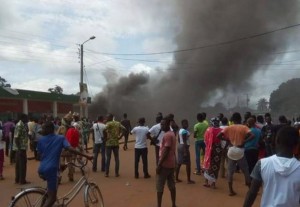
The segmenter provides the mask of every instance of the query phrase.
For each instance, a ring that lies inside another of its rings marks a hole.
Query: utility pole
[[[82,96],[84,86],[83,85],[83,66],[84,68],[83,59],[83,47],[84,43],[85,43],[90,40],[92,40],[96,38],[95,36],[91,36],[90,38],[81,44],[80,45],[80,73],[80,96]],[[84,108],[82,103],[80,103],[80,116],[81,118],[85,116],[86,116],[88,115],[84,113]],[[87,107],[87,102],[86,105],[85,107]]]
[[[81,44],[80,47],[80,51],[81,57],[80,62],[81,64],[80,69],[80,83],[82,86],[83,82],[83,44]]]

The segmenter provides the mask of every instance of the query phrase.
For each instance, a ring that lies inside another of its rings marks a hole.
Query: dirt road
[[[149,152],[148,156],[149,164],[149,170],[152,177],[148,179],[141,178],[137,179],[134,178],[134,143],[130,143],[128,151],[124,151],[120,146],[120,177],[116,178],[113,173],[107,179],[102,172],[92,172],[90,163],[88,171],[90,179],[95,181],[99,185],[103,195],[106,207],[117,207],[121,206],[130,207],[156,207],[155,174],[155,159],[153,146],[149,146]],[[227,184],[225,179],[219,178],[217,185],[217,189],[208,189],[203,186],[204,176],[193,175],[192,179],[196,181],[196,184],[190,185],[185,182],[186,180],[185,168],[183,166],[180,173],[180,178],[184,182],[176,184],[177,192],[177,207],[216,207],[220,206],[225,207],[241,207],[247,190],[242,174],[234,174],[234,185],[237,195],[233,197],[228,196]],[[8,205],[12,196],[19,192],[21,186],[14,184],[14,166],[9,164],[8,158],[6,160],[4,170],[5,180],[0,181],[0,206],[4,207]],[[28,160],[27,180],[31,182],[30,186],[44,186],[47,184],[39,178],[37,174],[38,162],[34,160]],[[67,177],[67,172],[65,172],[62,183],[59,187],[59,194],[62,194],[72,187],[73,183],[68,182]],[[71,207],[83,207],[83,197],[81,192],[71,204]],[[166,186],[163,201],[163,206],[171,206],[169,191]],[[191,147],[192,168],[195,168],[194,152],[193,147]],[[75,182],[81,177],[78,169],[76,172]],[[259,206],[260,198],[259,194],[254,206]],[[111,168],[111,172],[113,172],[114,162],[112,157]],[[140,163],[140,175],[143,175],[141,161]]]

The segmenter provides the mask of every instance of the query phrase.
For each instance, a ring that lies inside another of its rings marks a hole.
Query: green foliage
[[[290,116],[292,116],[297,113],[299,113],[300,99],[300,78],[296,78],[294,79],[289,80],[286,82],[281,84],[278,89],[272,92],[270,96],[270,108],[272,112],[272,113],[283,114]]]
[[[7,83],[6,79],[4,79],[4,78],[0,76],[0,87],[11,87],[11,85]]]
[[[47,90],[51,93],[59,94],[63,94],[63,90],[62,87],[61,87],[57,85],[56,84],[54,88],[50,88]]]
[[[268,102],[266,98],[262,98],[258,100],[257,106],[257,110],[260,111],[268,111]]]

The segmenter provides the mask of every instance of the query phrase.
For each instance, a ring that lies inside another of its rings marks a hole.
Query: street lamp
[[[92,40],[96,38],[95,36],[91,36],[88,40],[84,41],[81,45],[80,43],[80,49],[81,59],[80,63],[81,61],[80,72],[80,95],[82,95],[83,83],[83,45],[90,40]],[[80,104],[80,117],[83,117],[83,106],[84,105]]]

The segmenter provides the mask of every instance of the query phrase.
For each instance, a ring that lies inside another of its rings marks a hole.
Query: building
[[[16,119],[20,113],[24,113],[30,116],[36,116],[38,117],[44,114],[51,115],[54,117],[61,117],[70,111],[74,111],[79,112],[79,95],[69,95],[53,93],[26,90],[16,89],[12,89],[8,87],[0,87],[0,119],[5,120],[3,119],[11,118]],[[88,99],[88,103],[90,103],[90,99]]]

